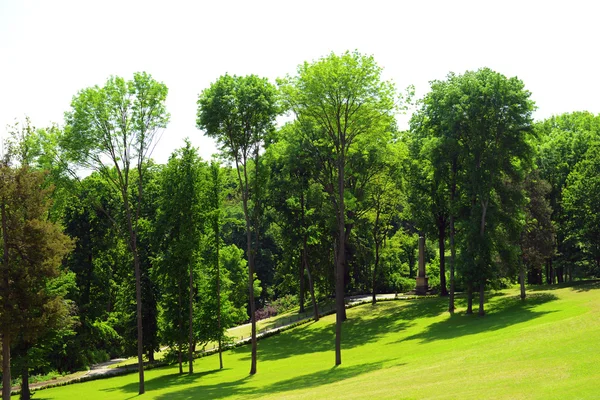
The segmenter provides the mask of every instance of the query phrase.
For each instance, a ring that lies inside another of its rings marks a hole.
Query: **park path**
[[[106,377],[120,373],[126,370],[138,370],[134,367],[128,366],[111,368],[112,365],[120,363],[126,360],[125,358],[117,358],[105,362],[93,365],[85,374],[78,373],[72,374],[67,376],[49,381],[41,382],[30,384],[30,389],[41,389],[50,386],[54,386],[58,384],[66,383],[84,378],[91,377],[95,378]],[[257,335],[257,338],[279,331],[299,322],[305,320],[312,319],[312,314],[308,313],[306,317],[298,319],[282,325],[260,331]],[[347,305],[370,302],[373,295],[366,295],[347,296],[345,299]],[[387,300],[396,298],[400,299],[409,298],[398,294],[391,293],[389,294],[376,294],[377,300]],[[234,342],[240,344],[246,342],[250,342],[250,338],[243,338]],[[210,349],[203,352],[215,352],[217,349]],[[20,389],[20,386],[16,386],[11,389],[15,391]]]

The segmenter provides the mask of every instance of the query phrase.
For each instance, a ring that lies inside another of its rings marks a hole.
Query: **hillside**
[[[570,287],[552,288],[545,287],[529,291],[526,302],[520,302],[515,289],[489,295],[488,314],[483,318],[465,315],[463,299],[459,299],[457,315],[450,317],[446,311],[446,299],[382,302],[375,306],[363,305],[348,310],[348,321],[344,324],[343,365],[334,369],[334,316],[328,316],[315,323],[309,323],[259,342],[259,362],[257,376],[249,377],[249,347],[244,346],[224,354],[225,370],[218,370],[218,357],[211,356],[196,360],[194,376],[178,375],[176,366],[152,370],[146,372],[146,399],[194,399],[257,398],[288,399],[325,398],[464,399],[501,398],[508,399],[597,398],[600,366],[600,282],[591,282]],[[126,399],[137,397],[137,374],[129,375],[40,391],[35,395],[35,399]]]

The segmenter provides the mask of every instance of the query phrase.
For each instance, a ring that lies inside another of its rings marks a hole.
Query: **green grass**
[[[464,300],[460,299],[458,313],[451,318],[446,311],[446,299],[427,299],[411,301],[382,302],[375,306],[365,305],[350,309],[343,330],[343,365],[334,368],[334,315],[259,342],[258,375],[249,376],[249,346],[241,347],[224,353],[225,370],[219,370],[217,355],[196,360],[194,376],[178,375],[176,366],[146,371],[146,393],[141,399],[215,399],[238,398],[306,399],[341,398],[364,399],[537,399],[599,398],[598,381],[600,373],[600,282],[548,290],[541,288],[530,291],[525,303],[518,299],[516,289],[490,295],[485,318],[464,315]],[[130,399],[138,396],[137,373],[128,375],[39,391],[34,399]]]
[[[256,322],[258,332],[268,330],[295,322],[301,319],[311,318],[313,315],[313,309],[312,304],[308,304],[305,308],[305,312],[299,315],[299,307],[297,307],[284,313],[268,318]],[[251,324],[246,324],[229,329],[228,330],[226,335],[235,341],[250,337],[251,333]],[[329,303],[319,304],[319,308],[320,312],[331,310],[333,304]],[[212,348],[211,343],[206,348]]]
[[[313,317],[313,309],[311,304],[305,307],[305,312],[300,315],[298,306],[293,309],[269,318],[257,321],[257,331],[260,333],[264,331],[279,327],[305,319]],[[229,339],[235,342],[244,339],[248,339],[251,334],[251,324],[245,324],[234,327],[227,330],[227,335]],[[131,367],[137,365],[137,357],[130,357],[125,360],[116,364],[112,364],[109,368]],[[214,350],[217,346],[217,342],[208,342],[205,346],[198,348],[198,351],[207,350]],[[169,352],[167,347],[154,354],[155,360],[160,360]],[[332,304],[327,303],[319,305],[320,312],[328,311],[332,309]],[[148,361],[145,355],[143,360]]]

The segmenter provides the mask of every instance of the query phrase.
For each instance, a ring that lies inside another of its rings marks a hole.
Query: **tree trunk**
[[[379,241],[375,241],[375,261],[373,270],[372,283],[372,304],[375,305],[376,303],[376,277],[379,260],[380,256],[379,255],[380,245]]]
[[[4,332],[2,340],[2,373],[3,379],[2,400],[10,400],[11,396],[11,381],[10,358],[10,352],[11,338],[9,334],[5,333]]]
[[[183,374],[182,357],[182,346],[181,339],[178,344],[178,358],[179,374]]]
[[[251,365],[250,374],[252,375],[257,373],[257,354],[256,331],[255,308],[255,304],[253,284],[254,264],[254,256],[252,246],[250,220],[248,214],[247,199],[245,195],[243,200],[246,219],[246,229],[248,268],[249,279],[248,283],[249,287],[249,302],[251,325]]]
[[[472,285],[473,284],[469,283],[467,285],[467,307],[466,314],[473,314],[472,308],[473,298],[473,294]]]
[[[182,344],[183,322],[182,309],[183,305],[182,286],[181,278],[178,283],[178,306],[179,310],[178,315],[178,355],[179,373],[183,375],[182,360]]]
[[[249,303],[251,326],[251,362],[250,375],[256,374],[257,370],[257,354],[256,331],[255,307],[253,283],[254,267],[254,260],[252,244],[252,240],[251,225],[248,207],[249,187],[249,183],[246,167],[246,156],[244,155],[242,167],[244,175],[243,181],[240,170],[240,161],[237,156],[235,160],[239,183],[242,194],[243,212],[244,212],[246,228],[246,253],[248,264],[248,271]]]
[[[522,300],[525,300],[526,296],[525,281],[525,269],[524,264],[521,260],[520,275],[520,296]]]
[[[215,225],[215,239],[216,261],[216,275],[217,297],[217,312],[218,334],[218,347],[219,361],[220,369],[223,369],[222,348],[222,333],[221,310],[221,299],[220,276],[220,261],[219,257],[220,243],[220,239],[219,216],[220,210],[217,214],[217,219]],[[218,194],[217,197],[218,200]]]
[[[154,354],[154,350],[152,349],[150,349],[148,353],[148,357],[149,363],[154,363],[155,359]]]
[[[445,263],[445,241],[446,223],[444,217],[439,217],[438,222],[438,234],[439,252],[439,256],[440,260],[439,264],[440,272],[439,270],[440,278],[440,296],[448,296],[447,286],[446,286]]]
[[[414,274],[416,260],[414,254],[414,249],[412,246],[407,253],[408,262],[409,266],[409,278],[414,279],[415,277],[415,272]]]
[[[564,283],[564,266],[562,266],[557,269],[557,283]]]
[[[130,247],[134,261],[134,265],[136,285],[136,296],[137,330],[137,351],[138,359],[139,381],[139,394],[145,394],[144,380],[143,349],[142,308],[141,283],[141,275],[140,262],[137,249],[137,239],[136,230],[134,229],[133,220],[129,203],[127,189],[126,187],[122,194],[126,213],[128,228],[130,235]],[[140,174],[139,178],[141,186],[142,175]],[[140,202],[138,198],[138,207],[140,206]],[[141,196],[141,192],[137,193]]]
[[[308,265],[308,261],[306,260],[305,268],[308,276],[309,284],[309,290],[311,297],[311,298],[313,305],[314,321],[318,321],[319,319],[318,303],[314,293],[314,283]]]
[[[481,275],[481,279],[479,293],[479,305],[478,316],[485,316],[484,304],[485,296],[485,285],[486,277]],[[485,201],[481,201],[482,209],[482,213],[480,227],[480,237],[483,244],[485,232],[485,227],[487,208],[489,203],[489,199]]]
[[[374,230],[373,230],[375,246],[375,260],[373,269],[372,280],[372,304],[375,305],[376,303],[376,277],[379,261],[380,241],[378,236],[379,232],[379,227],[380,209],[381,208],[377,207],[375,222]]]
[[[341,154],[338,159],[338,214],[337,218],[338,228],[338,244],[337,249],[338,253],[336,263],[336,308],[335,365],[340,365],[342,361],[341,358],[341,345],[342,323],[345,319],[344,288],[345,243],[345,212],[344,189],[344,144],[342,144]]]
[[[11,394],[10,345],[11,345],[11,336],[6,330],[10,327],[2,327],[2,373],[3,379],[2,400],[10,400]],[[3,246],[3,268],[4,272],[3,281],[3,288],[8,295],[10,282],[9,275],[10,266],[9,259],[8,232],[6,210],[5,204],[3,202],[1,209],[1,223]],[[5,298],[5,304],[2,305],[7,312],[9,308],[9,300],[7,295]]]
[[[188,341],[189,339],[188,360],[188,370],[189,374],[193,374],[193,341],[194,343],[193,336],[193,263],[190,263],[189,268],[189,336]]]
[[[350,240],[349,240],[353,226],[353,224],[348,224],[344,223],[344,239],[343,252],[344,250],[343,265],[342,267],[343,273],[342,292],[345,296],[345,290],[350,282],[350,268],[349,266],[351,258],[351,254]],[[345,302],[342,308],[342,322],[347,320],[346,307],[345,309]],[[356,268],[355,271],[356,276],[360,276],[360,272]],[[346,220],[345,216],[346,210],[344,213],[344,220]],[[344,205],[344,210],[345,210],[345,203]]]
[[[23,400],[30,400],[31,398],[31,394],[28,381],[29,377],[29,369],[27,364],[29,363],[25,362],[25,364],[22,368],[21,373],[22,379],[21,388],[20,399]]]
[[[305,298],[304,300],[305,295],[305,291],[304,272],[305,268],[304,263],[304,249],[302,249],[301,252],[300,263],[298,271],[299,273],[299,313],[304,313],[305,311]]]
[[[307,240],[308,240],[306,232],[305,209],[304,193],[301,189],[300,197],[301,207],[301,222],[303,231],[302,246],[301,260],[303,269],[305,270],[308,277],[309,290],[313,306],[314,316],[314,320],[317,321],[319,320],[318,304],[315,297],[314,292],[314,285],[310,271],[309,267],[308,258],[308,247]],[[301,311],[303,308],[303,302],[301,302]]]
[[[485,282],[482,281],[480,284],[479,297],[479,306],[478,315],[480,316],[484,316],[485,314],[484,306],[485,294]]]
[[[453,160],[452,167],[452,178],[450,190],[450,211],[449,215],[450,241],[451,256],[450,261],[450,282],[449,305],[448,310],[450,314],[454,314],[455,308],[455,260],[456,256],[455,241],[455,236],[454,213],[453,209],[454,205],[456,189],[456,174],[457,164],[455,160]]]

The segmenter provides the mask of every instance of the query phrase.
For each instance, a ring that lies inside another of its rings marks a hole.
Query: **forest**
[[[252,327],[250,375],[260,370],[256,341],[256,320],[297,308],[319,319],[318,304],[335,305],[335,366],[342,363],[342,329],[346,319],[345,296],[361,294],[404,293],[415,291],[419,237],[424,236],[429,293],[447,298],[447,312],[454,313],[457,294],[467,299],[467,312],[484,316],[487,291],[520,283],[522,300],[527,297],[527,285],[556,284],[600,275],[600,118],[583,110],[534,121],[535,99],[521,80],[486,68],[447,75],[444,80],[434,80],[426,96],[417,100],[411,87],[402,92],[382,77],[382,69],[372,56],[347,51],[300,64],[295,73],[271,82],[259,76],[221,75],[208,88],[198,88],[196,132],[214,139],[220,151],[210,160],[203,160],[188,140],[163,165],[153,161],[152,154],[170,120],[166,104],[168,87],[144,71],[129,77],[110,76],[104,85],[85,88],[75,93],[62,123],[36,128],[28,119],[10,126],[0,166],[0,328],[3,400],[10,399],[11,386],[22,382],[21,398],[29,398],[29,376],[77,371],[116,357],[137,356],[140,394],[144,393],[144,365],[152,364],[157,351],[167,347],[169,360],[192,373],[194,355],[208,343],[231,344],[226,329],[249,322]],[[400,129],[397,116],[410,113],[409,127]]]

